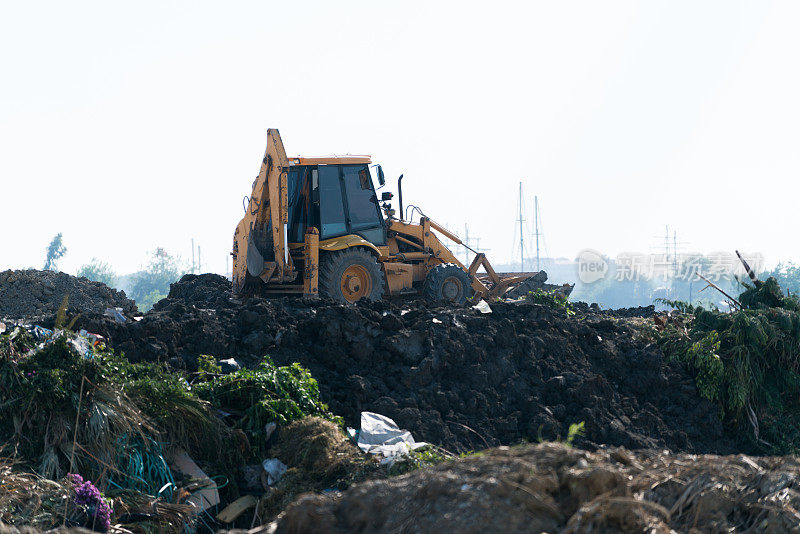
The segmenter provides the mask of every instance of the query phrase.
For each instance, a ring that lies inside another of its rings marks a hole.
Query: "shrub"
[[[268,357],[256,369],[242,369],[230,374],[217,377],[212,380],[200,383],[195,386],[198,395],[211,403],[214,407],[237,415],[236,427],[242,429],[251,440],[251,444],[258,450],[262,449],[265,442],[265,427],[270,421],[282,425],[309,416],[318,416],[342,424],[341,419],[332,415],[325,404],[320,401],[318,384],[308,371],[297,363],[287,366],[277,367]]]
[[[775,279],[770,278],[758,287],[748,287],[738,298],[745,308],[728,313],[697,307],[685,316],[686,326],[669,325],[659,336],[659,342],[667,355],[686,364],[692,373],[701,396],[716,402],[727,423],[737,429],[751,428],[754,442],[767,451],[775,453],[795,452],[800,448],[800,307],[795,297],[783,295]]]

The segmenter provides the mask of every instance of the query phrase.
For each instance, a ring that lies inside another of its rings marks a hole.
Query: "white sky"
[[[0,21],[0,268],[42,267],[47,242],[61,230],[69,250],[59,267],[71,273],[93,256],[109,261],[121,274],[139,268],[157,245],[188,258],[192,236],[203,247],[204,270],[223,272],[232,236],[263,153],[267,127],[279,127],[289,154],[367,153],[384,166],[392,190],[398,175],[404,172],[404,200],[419,206],[435,220],[462,231],[465,221],[496,264],[512,259],[519,180],[523,180],[527,208],[538,193],[549,254],[573,257],[586,246],[612,255],[622,251],[651,252],[668,223],[688,249],[763,252],[768,262],[800,259],[797,216],[800,126],[800,3],[723,1],[591,2],[312,2],[2,2]]]

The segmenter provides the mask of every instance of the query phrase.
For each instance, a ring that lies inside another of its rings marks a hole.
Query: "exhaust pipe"
[[[398,179],[399,214],[400,216],[399,220],[404,220],[403,201],[402,191],[402,187],[401,183],[404,175],[402,173]]]

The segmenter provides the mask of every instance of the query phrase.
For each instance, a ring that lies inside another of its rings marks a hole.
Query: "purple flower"
[[[89,517],[90,521],[88,526],[96,530],[103,532],[107,531],[111,525],[110,520],[112,511],[102,494],[94,485],[91,481],[85,480],[78,474],[68,474],[67,477],[73,485],[75,492],[75,504],[83,508]]]

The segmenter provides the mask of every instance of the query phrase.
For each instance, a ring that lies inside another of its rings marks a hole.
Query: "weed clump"
[[[534,291],[530,291],[527,296],[527,299],[533,303],[545,306],[551,309],[565,309],[568,315],[572,315],[575,313],[571,304],[565,294],[553,291],[546,291],[539,288]]]
[[[343,424],[342,419],[330,413],[328,406],[320,401],[317,381],[311,376],[310,372],[297,363],[286,366],[276,366],[269,358],[265,358],[255,369],[242,369],[195,385],[196,394],[218,409],[234,415],[236,419],[234,427],[243,431],[248,438],[256,453],[264,452],[266,444],[267,425],[273,422],[281,426],[309,416],[316,416],[333,422],[339,426]]]

